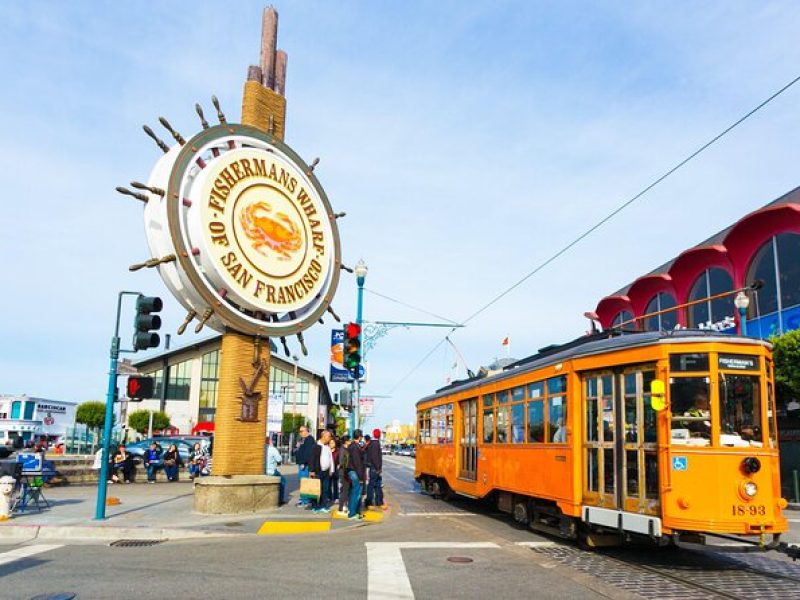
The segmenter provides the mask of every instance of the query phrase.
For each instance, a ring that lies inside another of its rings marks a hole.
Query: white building
[[[155,398],[137,403],[128,403],[128,413],[138,409],[163,410],[170,416],[171,425],[179,429],[181,433],[191,433],[200,423],[213,423],[216,409],[221,334],[208,339],[168,351],[134,362],[133,366],[142,374],[155,377]],[[331,396],[324,376],[300,365],[298,361],[287,360],[278,355],[274,346],[270,344],[272,349],[270,362],[269,391],[271,395],[281,395],[283,399],[283,412],[303,415],[311,425],[312,430],[324,429],[329,419],[328,409],[331,404]],[[164,372],[168,383],[164,388]],[[124,385],[121,381],[120,390],[124,391]]]
[[[68,427],[72,427],[75,422],[76,403],[71,401],[54,400],[32,397],[25,395],[0,395],[0,443],[18,445],[42,439],[52,441],[66,434]]]

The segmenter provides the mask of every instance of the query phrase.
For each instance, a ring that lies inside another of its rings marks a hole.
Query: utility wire
[[[459,324],[455,321],[447,318],[414,306],[368,288],[363,288],[368,292],[374,295],[385,299],[400,305],[406,307],[447,322],[455,325]]]
[[[699,155],[738,126],[793,86],[800,80],[800,75],[785,85],[762,102],[666,172],[642,190],[548,258],[519,280],[496,296],[465,319],[462,324],[468,323],[530,278],[550,264],[617,215],[675,172]],[[456,329],[455,327],[441,340],[392,388],[392,392],[399,388],[425,361]]]
[[[515,283],[503,291],[464,320],[462,324],[468,323],[530,278],[543,269],[617,215],[667,178],[699,155],[776,98],[800,81],[800,75],[784,86],[692,153],[667,171],[631,198],[626,201],[614,210],[548,258]]]

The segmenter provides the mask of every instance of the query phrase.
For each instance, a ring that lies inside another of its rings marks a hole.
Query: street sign
[[[282,429],[284,400],[282,395],[276,394],[270,394],[268,401],[267,424],[267,433],[281,433]]]
[[[363,397],[359,399],[359,414],[363,417],[374,416],[374,399],[367,397]]]
[[[349,370],[346,369],[343,364],[344,356],[344,329],[333,329],[331,332],[331,359],[329,380],[333,383],[348,383],[353,381],[353,377]],[[365,381],[366,370],[364,364],[360,364],[358,368],[359,381]]]

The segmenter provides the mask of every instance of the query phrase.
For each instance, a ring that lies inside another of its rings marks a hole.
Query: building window
[[[151,373],[148,375],[154,378],[154,398],[160,399],[162,395],[163,377],[163,369],[159,369]]]
[[[632,321],[634,317],[632,313],[628,311],[623,310],[618,313],[617,314],[612,321],[611,327],[619,327],[623,323],[627,322]],[[627,324],[631,327],[632,322]]]
[[[303,379],[298,375],[295,382],[294,371],[286,371],[275,366],[270,366],[270,394],[278,395],[282,395],[284,402],[284,411],[295,405],[302,406],[308,405],[309,400],[309,382]]]
[[[217,398],[218,377],[219,351],[215,351],[207,353],[202,356],[201,378],[199,404],[199,422],[214,421]]]
[[[34,416],[35,406],[36,406],[34,402],[26,402],[24,410],[24,420],[32,420]]]
[[[773,237],[756,252],[747,274],[746,283],[751,284],[759,280],[763,283],[754,295],[755,301],[750,304],[748,318],[753,318],[778,311],[778,301],[776,271],[775,238]]]
[[[169,367],[169,372],[166,399],[175,400],[188,400],[190,395],[191,373],[191,361],[187,360]]]
[[[735,309],[733,303],[733,294],[725,297],[709,300],[690,306],[688,310],[688,324],[690,328],[698,328],[701,324],[718,322],[735,315]],[[697,279],[692,287],[688,298],[690,302],[705,299],[715,295],[731,291],[733,287],[733,280],[725,269],[714,267],[704,271]]]
[[[18,419],[20,418],[21,406],[21,402],[19,401],[12,402],[11,418],[14,419]]]
[[[644,319],[643,325],[644,331],[673,330],[677,324],[677,315],[675,310],[655,315]],[[645,313],[649,314],[667,310],[676,306],[676,301],[672,295],[664,292],[660,292],[652,298],[645,309]]]

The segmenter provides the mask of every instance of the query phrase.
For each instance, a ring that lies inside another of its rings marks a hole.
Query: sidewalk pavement
[[[51,508],[43,507],[40,513],[30,502],[26,513],[15,513],[10,520],[0,523],[0,542],[39,539],[112,540],[129,539],[167,540],[246,536],[261,534],[285,534],[333,531],[366,525],[365,521],[379,521],[383,514],[370,514],[368,520],[355,522],[333,518],[331,514],[315,514],[295,504],[299,498],[296,466],[281,468],[287,479],[287,494],[289,502],[278,508],[264,512],[235,515],[205,515],[193,512],[193,483],[186,480],[175,483],[162,483],[108,484],[107,497],[120,499],[118,505],[106,506],[106,518],[103,522],[94,520],[98,486],[72,486],[45,488],[44,494]]]

